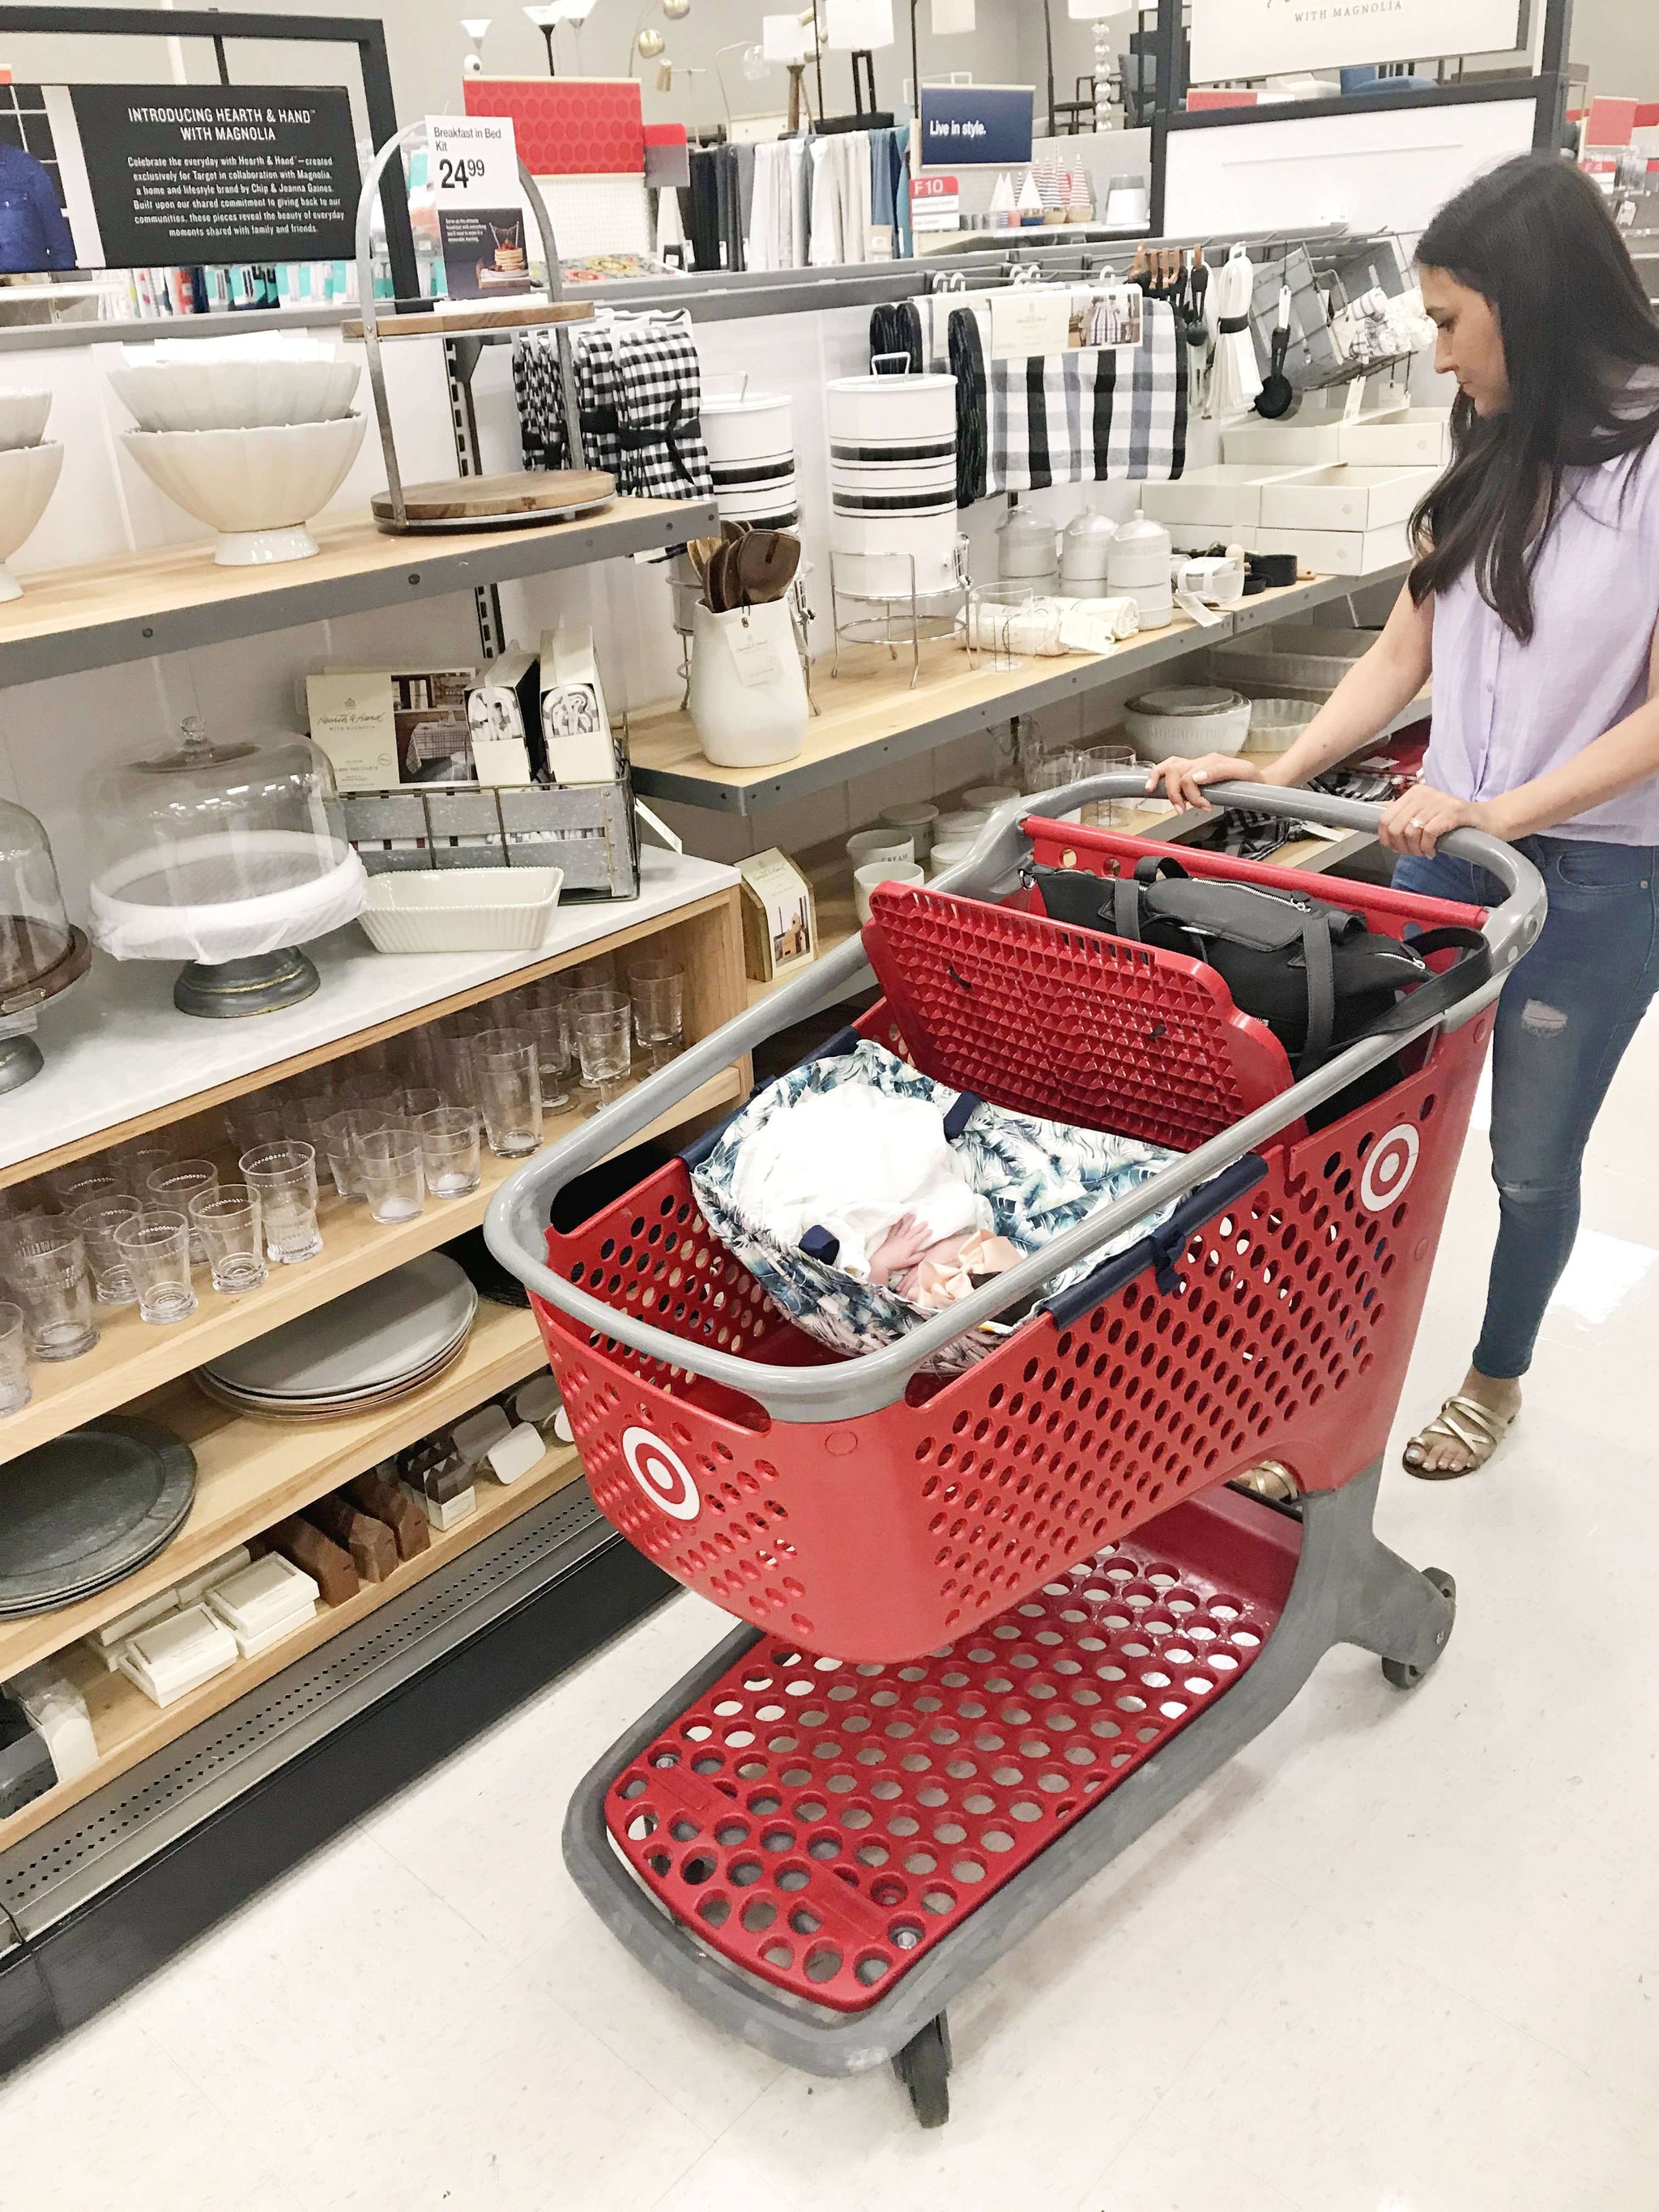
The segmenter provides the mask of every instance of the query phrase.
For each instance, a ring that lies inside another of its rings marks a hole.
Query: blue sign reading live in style
[[[921,160],[923,167],[1005,167],[1029,164],[1032,157],[1035,92],[1030,87],[922,86],[921,93]]]

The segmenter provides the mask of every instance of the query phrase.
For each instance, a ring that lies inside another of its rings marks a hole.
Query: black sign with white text
[[[342,259],[352,255],[359,176],[349,98],[342,88],[81,85],[68,88],[96,234],[95,256],[70,193],[70,216],[82,265],[131,266]]]

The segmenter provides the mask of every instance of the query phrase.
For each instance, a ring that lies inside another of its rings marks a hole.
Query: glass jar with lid
[[[0,799],[0,1093],[15,1089],[41,1070],[43,1059],[33,1036],[38,1007],[81,977],[89,963],[89,951],[85,935],[68,923],[55,865],[45,829],[33,815],[15,804]]]
[[[173,1001],[185,1012],[221,1018],[271,1012],[307,998],[319,987],[318,972],[299,946],[354,919],[362,906],[367,882],[360,859],[330,824],[326,807],[334,788],[327,761],[307,739],[289,735],[262,745],[243,739],[212,741],[194,716],[185,722],[180,745],[118,764],[95,779],[88,793],[88,811],[100,860],[91,886],[89,922],[94,941],[117,959],[181,959],[187,963],[174,983]]]

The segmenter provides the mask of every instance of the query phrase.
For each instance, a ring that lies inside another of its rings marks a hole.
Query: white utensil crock
[[[793,759],[802,750],[810,709],[793,623],[786,600],[717,613],[700,603],[694,611],[690,684],[690,714],[706,757],[718,766],[738,768],[771,765]]]

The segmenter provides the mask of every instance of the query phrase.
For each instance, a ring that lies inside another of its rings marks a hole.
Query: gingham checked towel
[[[1168,301],[1146,301],[1141,343],[1133,353],[1089,348],[988,363],[989,441],[987,493],[1020,491],[1060,483],[1114,479],[1164,480],[1180,477],[1185,463],[1188,362]]]
[[[549,331],[533,331],[516,335],[513,349],[513,372],[525,467],[532,470],[552,470],[569,466],[565,434],[563,397],[555,337]],[[617,362],[611,325],[598,319],[573,337],[574,365],[586,465],[619,476]]]
[[[689,317],[684,314],[617,325],[616,364],[619,489],[637,495],[680,500],[709,496],[713,489],[712,471],[700,423],[701,389],[700,363]]]

